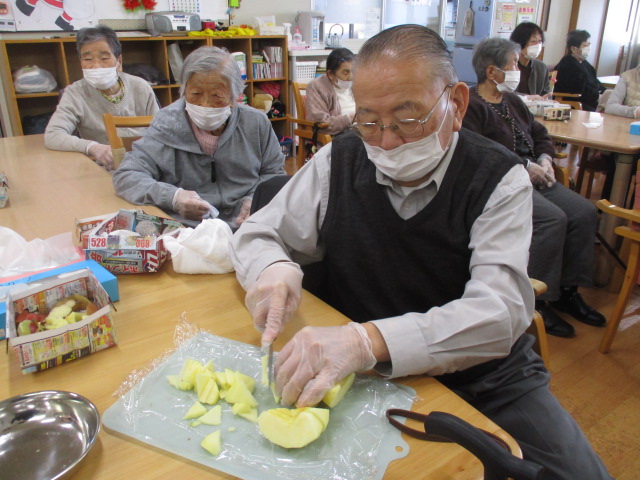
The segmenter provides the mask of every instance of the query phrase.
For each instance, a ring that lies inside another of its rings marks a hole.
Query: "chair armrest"
[[[576,93],[569,93],[555,92],[556,91],[552,92],[552,94],[553,97],[560,97],[573,98],[577,98],[581,97],[582,94]]]
[[[620,236],[626,238],[633,241],[640,242],[640,231],[633,230],[633,229],[627,226],[620,226],[615,228],[615,233]]]
[[[532,278],[530,278],[530,282],[533,288],[535,296],[541,295],[547,291],[547,285],[543,282],[539,280]]]
[[[640,211],[636,210],[622,208],[612,204],[606,199],[600,199],[596,204],[599,209],[606,213],[628,220],[634,222],[640,223]]]

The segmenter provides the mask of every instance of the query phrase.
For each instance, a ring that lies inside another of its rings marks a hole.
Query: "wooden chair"
[[[536,342],[533,347],[534,351],[541,357],[547,368],[550,366],[550,357],[544,323],[542,316],[538,312],[534,310],[532,322],[527,331],[536,338]],[[539,296],[547,291],[547,286],[544,282],[530,278],[530,280],[535,296]]]
[[[614,338],[634,287],[638,282],[638,276],[640,269],[640,175],[636,173],[636,189],[635,204],[633,209],[625,209],[612,204],[607,200],[602,199],[597,202],[597,207],[605,213],[630,221],[630,225],[619,226],[615,228],[615,232],[629,243],[629,256],[625,272],[623,284],[620,290],[615,306],[607,323],[599,348],[600,353],[608,353],[611,347]]]
[[[131,151],[131,146],[134,141],[140,138],[140,135],[136,136],[121,136],[118,132],[117,128],[143,128],[148,127],[153,119],[153,116],[114,116],[109,113],[104,113],[103,118],[108,139],[111,147],[115,166],[117,170],[127,151]]]
[[[304,164],[306,159],[306,141],[313,141],[313,134],[314,124],[318,129],[326,128],[328,124],[309,121],[305,119],[305,103],[306,97],[305,93],[306,88],[306,84],[295,82],[291,82],[296,108],[296,119],[288,114],[287,119],[291,124],[297,125],[293,130],[293,135],[298,137],[299,141],[296,150],[296,161],[297,169],[301,168]],[[323,145],[331,142],[331,136],[327,134],[317,133],[317,143]]]
[[[577,99],[581,97],[581,94],[555,92],[555,90],[552,94],[552,98],[560,103],[570,105],[574,109],[578,110],[582,110],[582,104]]]

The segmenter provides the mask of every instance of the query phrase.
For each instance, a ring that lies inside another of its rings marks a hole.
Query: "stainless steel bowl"
[[[60,391],[42,391],[16,396],[0,402],[0,477],[10,479],[33,480],[56,480],[65,477],[81,461],[91,448],[97,438],[100,428],[100,415],[94,404],[84,397],[75,393]]]

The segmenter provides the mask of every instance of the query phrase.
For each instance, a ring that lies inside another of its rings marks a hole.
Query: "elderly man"
[[[336,382],[350,373],[374,369],[389,378],[421,374],[433,375],[510,433],[521,445],[525,458],[545,466],[553,479],[600,479],[611,478],[575,422],[548,390],[549,373],[531,347],[534,338],[524,333],[531,320],[534,300],[527,273],[528,246],[531,235],[531,183],[518,158],[503,147],[460,127],[468,104],[468,87],[457,80],[445,43],[430,29],[415,25],[402,25],[384,31],[367,41],[358,54],[353,87],[357,110],[353,131],[340,136],[322,150],[262,209],[241,226],[233,240],[233,256],[239,282],[248,290],[246,302],[257,327],[264,330],[262,342],[270,345],[299,304],[302,275],[298,264],[321,263],[325,281],[324,299],[354,321],[342,327],[305,327],[279,353],[276,363],[276,389],[285,405],[312,406]]]

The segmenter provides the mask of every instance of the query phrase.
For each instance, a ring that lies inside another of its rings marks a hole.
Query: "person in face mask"
[[[184,60],[181,79],[180,98],[157,113],[145,136],[136,142],[112,178],[116,193],[134,204],[154,204],[186,225],[195,226],[205,218],[218,217],[235,229],[248,217],[254,191],[259,183],[274,176],[284,175],[284,157],[276,135],[267,116],[259,110],[237,102],[245,87],[237,64],[229,53],[218,48],[203,46],[193,51]]]
[[[306,89],[305,118],[309,121],[328,124],[327,128],[319,130],[322,133],[336,135],[345,131],[351,125],[355,112],[355,104],[351,87],[353,75],[352,64],[354,57],[353,53],[344,47],[332,51],[327,58],[326,67],[326,74],[317,77],[308,83]]]
[[[269,203],[251,216],[232,237],[231,256],[239,282],[247,290],[246,303],[266,347],[283,331],[299,304],[303,285],[351,320],[343,326],[309,327],[287,334],[288,342],[274,344],[281,349],[275,361],[275,388],[284,405],[311,406],[320,400],[328,389],[348,374],[372,369],[389,378],[417,375],[433,375],[502,427],[518,441],[526,459],[544,465],[555,479],[611,479],[605,468],[574,421],[548,390],[549,374],[531,347],[534,338],[524,333],[532,318],[534,299],[526,269],[531,232],[531,183],[517,156],[487,138],[460,127],[468,104],[469,89],[457,77],[446,43],[432,30],[424,26],[407,24],[386,29],[366,41],[358,53],[353,84],[356,114],[352,130],[336,137],[285,184]],[[503,70],[515,69],[516,53],[508,67]]]
[[[529,276],[545,282],[548,287],[547,292],[536,299],[536,309],[543,317],[548,334],[564,337],[574,336],[574,327],[556,314],[556,310],[567,313],[577,320],[592,326],[605,326],[605,317],[585,303],[578,291],[578,287],[592,286],[592,276],[597,216],[595,208],[591,202],[555,181],[552,160],[555,152],[553,142],[545,127],[536,120],[518,96],[507,91],[512,89],[504,72],[519,73],[516,67],[520,46],[501,37],[482,40],[475,48],[472,61],[479,85],[471,91],[469,108],[463,121],[463,126],[501,144],[516,154],[526,169],[533,185],[533,231],[528,268]]]
[[[86,154],[108,171],[115,167],[103,120],[103,115],[108,112],[116,116],[139,116],[154,115],[159,109],[156,97],[151,87],[145,80],[122,72],[122,47],[114,31],[106,26],[100,25],[94,28],[84,28],[79,31],[76,38],[76,44],[82,70],[83,78],[66,87],[55,112],[49,122],[45,131],[45,145],[52,150],[76,151]],[[132,131],[126,133],[130,136],[141,136],[145,131]]]
[[[567,53],[556,66],[557,74],[557,82],[554,89],[556,92],[581,94],[577,101],[581,102],[583,110],[596,111],[599,101],[599,97],[605,90],[597,77],[596,69],[586,60],[591,56],[590,34],[584,30],[575,30],[567,34]]]
[[[510,40],[520,45],[521,49],[518,60],[518,68],[521,73],[520,78],[520,82],[516,90],[520,94],[525,94],[529,100],[540,100],[549,98],[551,94],[551,90],[549,78],[549,70],[545,63],[538,59],[541,53],[544,41],[544,34],[541,28],[533,22],[522,22],[515,28],[510,37]]]

